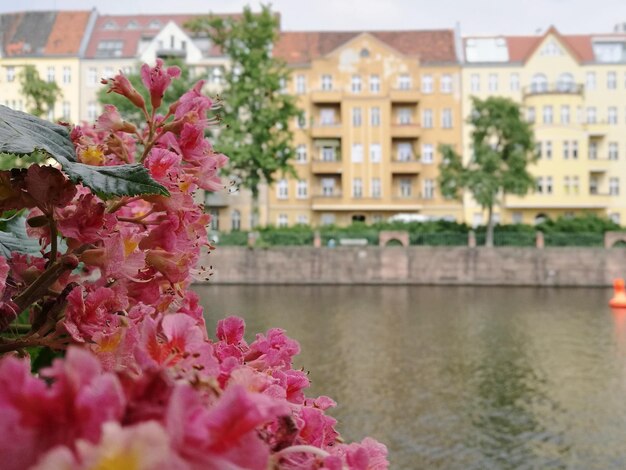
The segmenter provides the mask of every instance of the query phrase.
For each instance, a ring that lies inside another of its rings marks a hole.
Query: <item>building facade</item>
[[[618,223],[626,220],[626,198],[624,194],[626,157],[626,34],[578,35],[562,35],[553,27],[543,34],[531,36],[464,37],[463,92],[463,112],[466,119],[471,112],[471,97],[506,96],[521,104],[526,119],[533,124],[539,160],[529,169],[536,179],[536,190],[523,197],[504,195],[496,212],[496,219],[504,223],[535,223],[547,217],[571,216],[591,213],[609,217]],[[486,222],[486,215],[467,194],[464,201],[466,221],[475,225]],[[472,130],[468,124],[463,124],[464,158],[471,158],[470,134]]]
[[[456,56],[453,30],[436,31],[372,32],[284,32],[274,53],[285,59],[292,69],[292,79],[285,91],[296,95],[304,117],[293,123],[296,177],[282,179],[269,189],[269,223],[280,226],[299,224],[323,225],[328,224],[346,225],[353,221],[378,222],[398,213],[416,213],[459,220],[463,216],[461,203],[441,198],[436,182],[440,158],[437,146],[444,143],[461,148],[461,70]]]

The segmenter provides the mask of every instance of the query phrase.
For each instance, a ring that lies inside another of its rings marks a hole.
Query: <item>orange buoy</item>
[[[609,306],[613,308],[626,308],[626,292],[624,279],[618,278],[613,281],[614,290],[614,294],[612,298],[609,302]]]

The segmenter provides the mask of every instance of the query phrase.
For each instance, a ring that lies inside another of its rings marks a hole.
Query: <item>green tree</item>
[[[216,140],[216,149],[230,157],[229,172],[241,181],[241,185],[252,192],[252,214],[256,221],[258,215],[259,186],[263,183],[270,185],[281,175],[294,172],[290,162],[294,155],[292,136],[289,125],[292,120],[301,116],[294,97],[281,92],[283,85],[288,81],[290,72],[284,61],[272,55],[273,46],[279,37],[279,18],[269,8],[265,5],[259,13],[253,13],[248,6],[239,17],[221,17],[211,16],[195,20],[186,26],[199,33],[207,34],[214,44],[218,46],[230,60],[230,66],[225,73],[225,86],[222,93],[223,100],[222,115],[223,123]]]
[[[461,156],[450,146],[445,145],[440,147],[443,157],[440,167],[439,183],[443,196],[460,198],[463,189],[468,189],[476,201],[488,214],[486,241],[486,246],[493,246],[493,208],[507,194],[524,195],[535,186],[535,179],[527,170],[528,164],[536,161],[534,138],[531,126],[522,118],[519,106],[510,99],[499,97],[490,97],[485,100],[472,97],[473,111],[467,122],[472,126],[471,141],[473,156],[465,165]]]
[[[164,94],[160,110],[166,112],[170,105],[179,99],[181,95],[190,90],[196,81],[192,79],[189,67],[184,62],[178,59],[164,59],[165,66],[178,66],[181,70],[181,75],[177,78],[172,80],[171,84]],[[108,87],[104,86],[98,91],[98,100],[100,104],[114,104],[126,120],[137,125],[145,122],[145,118],[142,112],[127,99],[123,96],[115,93],[107,93]],[[143,83],[139,72],[126,75],[129,81],[142,96],[146,103],[150,104],[150,95]]]
[[[35,66],[31,65],[25,65],[20,72],[19,77],[21,89],[21,94],[26,98],[26,105],[28,112],[38,117],[42,117],[45,113],[54,108],[55,103],[62,95],[60,88],[55,82],[47,82],[41,78]]]

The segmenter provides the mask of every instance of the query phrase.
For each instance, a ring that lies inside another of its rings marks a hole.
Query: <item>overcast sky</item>
[[[626,0],[274,0],[271,5],[282,14],[282,26],[284,30],[317,30],[412,29],[452,28],[458,20],[463,34],[503,33],[508,34],[532,34],[553,24],[564,33],[587,32],[611,32],[616,22],[626,22]],[[261,2],[254,0],[65,0],[0,0],[0,12],[37,9],[88,9],[95,6],[101,13],[112,13],[116,14],[181,12],[190,13],[239,11],[247,4],[257,7]]]

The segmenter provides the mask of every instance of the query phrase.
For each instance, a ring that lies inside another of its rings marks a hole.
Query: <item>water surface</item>
[[[348,441],[360,440],[368,434],[387,444],[393,469],[537,469],[626,469],[626,317],[611,312],[606,305],[611,292],[601,289],[572,289],[364,286],[209,286],[197,287],[205,307],[209,330],[213,332],[218,319],[235,313],[247,321],[247,339],[271,327],[282,327],[303,346],[295,365],[309,370],[312,383],[308,396],[323,394],[333,397],[340,404],[332,413],[339,421],[338,429]]]

